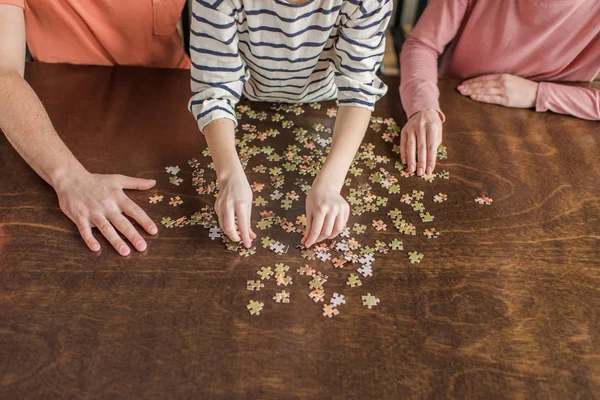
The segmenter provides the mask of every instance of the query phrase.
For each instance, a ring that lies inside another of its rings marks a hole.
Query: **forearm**
[[[234,122],[227,118],[223,118],[212,121],[204,127],[204,134],[214,163],[218,180],[226,180],[232,175],[240,172],[243,173],[243,169],[235,147],[235,133]]]
[[[333,185],[337,190],[341,191],[348,170],[356,153],[360,146],[369,123],[371,113],[368,109],[356,107],[349,107],[344,106],[339,107],[333,133],[331,148],[326,160],[321,170],[318,174],[315,180],[315,184],[324,184]]]
[[[402,104],[408,118],[417,113],[426,109],[433,109],[439,112],[443,116],[439,103],[439,90],[437,85],[438,77],[437,64],[438,54],[433,50],[424,45],[414,38],[409,38],[404,44],[401,55],[401,81],[400,92]]]
[[[536,107],[536,111],[540,112],[544,112],[549,110],[558,113],[572,115],[579,118],[590,120],[600,120],[600,90],[596,89],[570,86],[546,82],[540,82],[537,96]]]
[[[49,118],[42,104],[35,93],[29,85],[16,71],[0,70],[0,127],[9,141],[26,162],[48,183],[56,188],[66,176],[86,171],[73,155],[62,141],[55,131]]]

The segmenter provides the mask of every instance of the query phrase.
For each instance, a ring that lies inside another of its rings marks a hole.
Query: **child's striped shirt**
[[[386,93],[387,87],[376,75],[384,53],[386,28],[392,12],[392,0],[310,0],[303,4],[294,4],[281,0],[194,0],[191,30],[192,86],[193,95],[190,104],[190,109],[197,119],[201,131],[211,121],[221,118],[229,118],[236,122],[235,107],[242,94],[254,101],[301,103],[338,99],[340,105],[353,106],[373,109],[375,102]]]

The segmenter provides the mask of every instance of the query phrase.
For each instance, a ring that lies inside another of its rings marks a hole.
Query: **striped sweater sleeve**
[[[349,0],[345,3],[355,7],[352,13],[346,15],[342,9],[343,16],[339,31],[339,35],[334,45],[333,63],[336,70],[336,84],[338,88],[338,99],[340,106],[352,106],[370,109],[372,111],[376,102],[386,94],[387,86],[375,75],[382,61],[385,49],[385,32],[392,13],[392,0],[371,0],[367,1]]]
[[[238,41],[237,22],[235,18],[235,9],[221,0],[193,0],[190,42],[190,51],[192,64],[191,73],[191,81],[192,97],[189,104],[190,111],[196,117],[199,128],[202,132],[205,126],[216,119],[227,118],[237,123],[235,112],[235,106],[239,100],[243,91],[243,87],[249,76],[247,68],[238,51]]]

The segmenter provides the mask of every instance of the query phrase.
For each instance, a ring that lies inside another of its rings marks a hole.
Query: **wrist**
[[[341,192],[344,182],[345,178],[345,174],[331,173],[324,167],[317,175],[313,183],[312,187],[314,187],[326,190],[331,191]]]
[[[86,178],[85,177],[91,175],[80,163],[78,166],[72,167],[66,166],[57,168],[52,171],[48,174],[48,183],[54,188],[56,192],[62,191],[66,187],[70,186],[74,182],[80,181]]]

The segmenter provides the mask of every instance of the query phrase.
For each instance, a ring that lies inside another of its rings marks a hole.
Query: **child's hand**
[[[495,74],[493,75],[485,75],[464,81],[457,89],[462,95],[467,96],[476,101],[500,105],[517,108],[532,108],[536,105],[537,94],[539,83],[516,76],[508,74]]]
[[[327,238],[331,239],[337,236],[345,227],[349,217],[350,209],[349,205],[346,201],[332,185],[315,183],[307,196],[306,205],[307,224],[305,234],[301,243],[308,247]]]
[[[401,132],[401,158],[403,163],[408,165],[408,172],[412,173],[416,172],[419,176],[425,173],[429,174],[433,172],[436,162],[437,150],[442,141],[442,121],[438,112],[432,109],[426,109],[411,116]]]
[[[242,241],[245,247],[249,248],[252,244],[252,240],[256,238],[256,234],[253,231],[251,225],[252,191],[245,175],[243,171],[232,175],[226,179],[219,181],[220,190],[214,207],[218,217],[219,224],[224,233],[234,242],[238,242]],[[237,218],[237,227],[236,224],[236,216]]]

